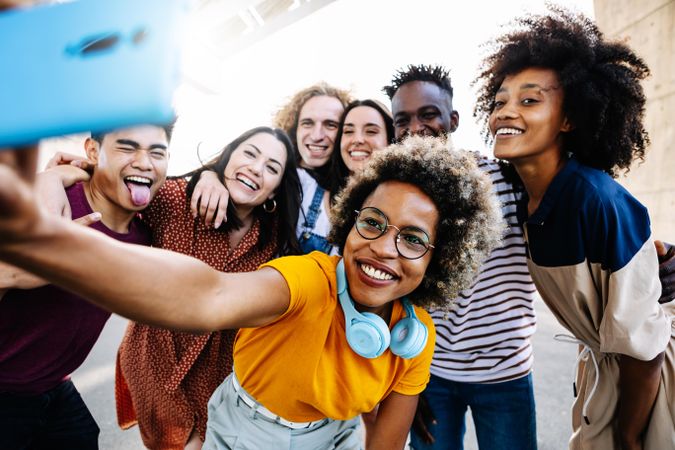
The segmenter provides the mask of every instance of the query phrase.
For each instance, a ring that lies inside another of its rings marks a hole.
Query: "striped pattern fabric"
[[[533,305],[536,290],[528,271],[523,231],[517,220],[516,205],[523,193],[506,180],[500,166],[495,160],[479,156],[479,166],[489,174],[499,198],[508,228],[501,247],[494,250],[481,269],[471,288],[461,292],[456,301],[456,307],[452,312],[430,311],[438,332],[431,373],[439,377],[459,382],[484,383],[507,381],[525,376],[531,371],[533,358],[530,339],[536,328],[536,320]]]

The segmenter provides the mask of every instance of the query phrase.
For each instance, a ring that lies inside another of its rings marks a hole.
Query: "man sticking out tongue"
[[[149,204],[151,197],[151,188],[153,184],[152,180],[148,178],[136,176],[132,176],[125,179],[128,188],[131,194],[132,203],[136,206],[145,208]]]
[[[146,207],[165,179],[168,161],[168,143],[166,131],[161,127],[147,125],[110,132],[106,134],[94,134],[84,142],[88,159],[94,163],[92,178],[85,186],[86,197],[93,209],[102,213],[104,224],[119,232],[126,232],[129,222],[137,212]],[[109,224],[106,220],[106,211],[110,211]]]
[[[50,448],[67,448],[90,449],[98,448],[99,428],[68,376],[83,363],[111,313],[90,304],[73,294],[10,266],[0,263],[0,343],[0,391],[3,395],[0,399],[0,435],[5,448],[40,447],[40,443],[49,442]],[[75,219],[89,217],[93,211],[100,213],[100,221],[90,227],[121,241],[136,244],[150,245],[150,230],[137,218],[137,213],[146,207],[165,180],[168,161],[168,145],[171,127],[140,126],[90,137],[85,142],[85,151],[93,166],[93,172],[90,179],[73,185],[66,190],[67,206],[61,213]],[[60,166],[38,175],[37,182],[45,187],[55,182],[54,192],[63,192],[61,175],[81,176],[82,171],[69,166]]]

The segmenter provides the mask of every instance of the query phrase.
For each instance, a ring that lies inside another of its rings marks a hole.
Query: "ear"
[[[99,149],[99,143],[95,140],[91,138],[87,138],[85,141],[84,146],[87,157],[90,160],[95,164],[98,163]]]
[[[575,128],[574,126],[569,119],[565,116],[561,125],[560,132],[567,132],[571,131]]]
[[[265,201],[274,199],[275,195],[276,197],[276,192],[272,192]]]
[[[459,113],[456,111],[454,109],[451,113],[451,118],[450,122],[451,126],[450,132],[455,132],[459,125]]]

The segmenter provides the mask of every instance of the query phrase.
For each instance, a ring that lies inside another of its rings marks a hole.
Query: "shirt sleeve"
[[[404,375],[394,387],[392,391],[405,395],[415,395],[420,394],[424,390],[430,379],[430,368],[434,352],[436,336],[435,327],[433,321],[428,313],[419,307],[415,307],[415,312],[419,320],[421,320],[427,328],[428,332],[428,337],[426,345],[423,351],[416,357],[412,359],[410,366]]]
[[[319,252],[314,252],[309,255],[284,257],[275,259],[260,266],[260,268],[271,267],[278,271],[285,278],[290,294],[290,301],[288,309],[272,323],[279,321],[291,314],[296,314],[313,301],[324,303],[330,297],[333,284],[330,279],[331,272],[334,280],[334,265],[332,270],[330,261],[322,261],[330,257]]]
[[[671,331],[670,320],[657,301],[660,295],[661,287],[658,275],[658,262],[655,247],[652,240],[647,209],[626,192],[621,192],[609,199],[605,198],[597,203],[593,238],[599,253],[591,261],[591,271],[595,273],[596,287],[600,290],[605,306],[599,330],[601,352],[623,354],[642,360],[651,360],[666,348],[670,339]]]

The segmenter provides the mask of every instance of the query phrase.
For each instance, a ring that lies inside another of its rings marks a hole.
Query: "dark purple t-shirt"
[[[48,285],[40,288],[27,290],[16,289],[8,291],[0,301],[0,392],[31,394],[42,393],[58,385],[82,364],[98,338],[110,314],[75,295],[52,285]],[[130,224],[129,234],[122,234],[112,231],[100,222],[90,226],[120,241],[146,245],[150,245],[150,233],[147,227],[136,217]],[[93,212],[87,201],[82,184],[78,183],[67,190],[73,218],[78,218]]]

